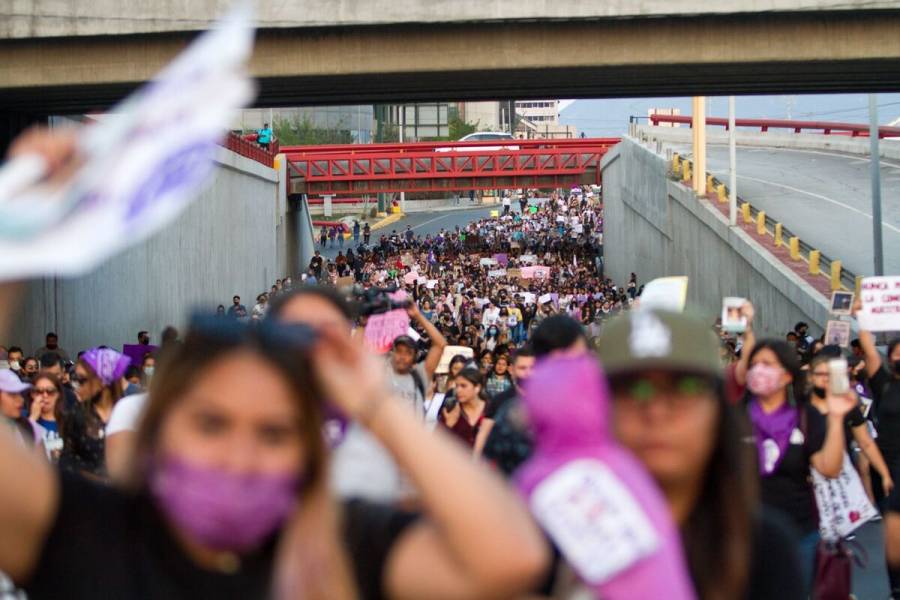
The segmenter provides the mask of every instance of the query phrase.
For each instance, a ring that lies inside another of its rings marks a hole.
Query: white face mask
[[[9,368],[14,371],[16,371],[20,370],[20,363],[17,361],[10,361],[9,364]]]

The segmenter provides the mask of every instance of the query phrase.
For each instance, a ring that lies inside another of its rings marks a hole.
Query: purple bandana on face
[[[750,403],[749,411],[754,433],[755,442],[757,447],[760,474],[764,476],[770,476],[780,464],[787,451],[791,436],[798,423],[798,410],[785,402],[781,407],[771,413],[766,414],[756,399]]]
[[[132,363],[130,358],[114,350],[107,348],[92,348],[83,354],[81,358],[89,365],[100,379],[104,386],[108,386],[123,376],[127,368]]]

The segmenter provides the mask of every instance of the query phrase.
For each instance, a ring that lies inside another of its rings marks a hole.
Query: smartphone
[[[829,381],[830,393],[835,396],[848,394],[849,388],[848,363],[844,358],[830,360],[828,364],[829,370]]]

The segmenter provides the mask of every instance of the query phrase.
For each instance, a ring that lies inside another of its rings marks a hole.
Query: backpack
[[[416,390],[421,396],[424,403],[426,397],[425,390],[425,385],[419,372],[414,368],[410,371],[410,375],[412,376]]]

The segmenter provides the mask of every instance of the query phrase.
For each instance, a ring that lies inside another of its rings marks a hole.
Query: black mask
[[[896,360],[894,361],[893,362],[893,366],[894,374],[898,376],[900,376],[900,360]]]
[[[813,386],[812,390],[814,395],[819,398],[824,399],[826,396],[826,389],[822,387]]]

